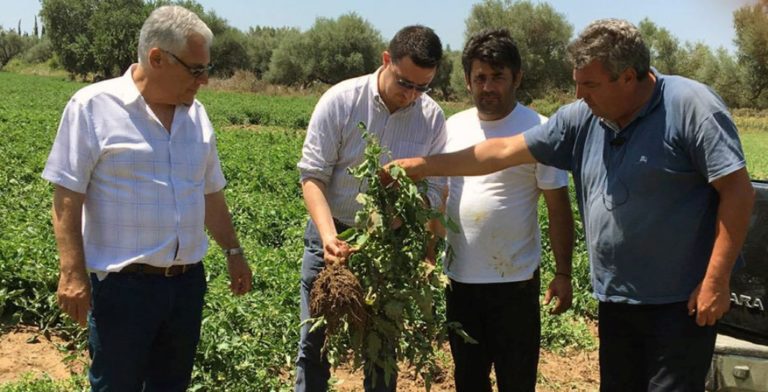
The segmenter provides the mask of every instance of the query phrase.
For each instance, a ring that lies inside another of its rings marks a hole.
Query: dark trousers
[[[487,392],[492,390],[489,377],[492,365],[494,367],[499,392],[518,391],[535,391],[541,331],[539,296],[540,286],[540,279],[537,271],[533,279],[520,282],[485,284],[468,284],[451,281],[451,285],[446,291],[448,321],[459,321],[464,329],[478,344],[469,343],[453,331],[449,333],[449,341],[455,366],[454,376],[457,391]]]
[[[695,322],[695,317],[688,315],[686,302],[658,305],[635,305],[600,302],[599,308],[600,365],[601,392],[700,392],[704,390],[706,375],[710,366],[716,338],[716,328],[712,326],[699,327]]]
[[[92,391],[185,391],[190,381],[195,352],[199,340],[203,301],[206,288],[204,269],[201,264],[186,273],[172,277],[134,273],[111,273],[100,282],[95,274],[91,274],[92,294],[92,310],[89,316],[89,349],[92,363],[88,373]]]
[[[323,392],[328,390],[328,381],[330,377],[330,365],[326,356],[321,351],[325,338],[325,328],[319,328],[313,332],[309,332],[311,325],[305,324],[301,327],[300,334],[299,350],[297,360],[295,392]],[[300,295],[300,316],[302,321],[310,318],[309,301],[311,288],[319,272],[325,267],[322,241],[314,223],[310,220],[305,231],[304,242],[305,246],[302,264]],[[364,391],[369,392],[385,392],[396,391],[396,374],[392,376],[387,386],[386,384],[383,369],[375,366],[376,378],[376,387],[373,386],[371,374],[366,373],[364,379]],[[340,233],[348,227],[337,222],[336,229]]]

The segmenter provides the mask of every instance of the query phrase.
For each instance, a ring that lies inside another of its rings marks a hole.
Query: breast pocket
[[[641,197],[648,198],[662,196],[671,189],[682,188],[682,184],[685,184],[692,179],[695,179],[698,175],[695,171],[689,170],[673,160],[668,154],[641,154],[630,155],[628,165],[624,169],[624,176],[626,184],[630,191],[637,194]]]

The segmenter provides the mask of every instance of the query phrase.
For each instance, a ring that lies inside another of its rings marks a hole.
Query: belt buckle
[[[185,264],[180,264],[182,265],[172,265],[164,268],[164,276],[167,277],[175,277],[173,276],[184,274],[188,269],[189,265]],[[176,274],[172,273],[171,272],[171,271],[173,267],[178,267],[180,268],[180,272]]]

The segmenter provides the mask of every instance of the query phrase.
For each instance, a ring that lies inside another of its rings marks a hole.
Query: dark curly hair
[[[471,36],[464,49],[462,56],[462,65],[466,76],[470,76],[472,63],[475,60],[480,60],[491,65],[492,67],[497,68],[509,67],[513,73],[517,73],[521,68],[521,57],[518,48],[507,29],[485,29]]]

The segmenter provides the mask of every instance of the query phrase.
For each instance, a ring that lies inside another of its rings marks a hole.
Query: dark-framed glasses
[[[420,93],[427,93],[433,89],[428,84],[417,84],[410,81],[404,78],[395,70],[393,66],[395,64],[390,64],[389,68],[395,77],[396,81],[400,87],[410,90],[414,90]]]
[[[160,49],[171,56],[189,72],[193,77],[198,78],[205,74],[209,74],[212,70],[214,66],[213,64],[209,64],[205,66],[193,67],[186,63],[173,53],[164,49]]]
[[[401,78],[396,78],[397,84],[406,89],[412,89],[420,93],[427,93],[433,89],[427,84],[425,85],[420,85]]]

